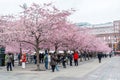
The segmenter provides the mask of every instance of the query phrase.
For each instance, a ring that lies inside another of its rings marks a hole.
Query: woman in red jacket
[[[73,56],[74,58],[75,67],[76,66],[78,66],[78,60],[79,56],[77,51],[75,51]]]
[[[23,53],[21,58],[22,66],[23,70],[25,67],[26,59],[26,55],[27,54]]]

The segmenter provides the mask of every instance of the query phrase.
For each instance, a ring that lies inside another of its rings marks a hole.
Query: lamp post
[[[21,62],[20,62],[22,54],[22,46],[20,41],[19,47],[20,45],[20,49],[19,58],[19,64],[17,65],[21,66]],[[20,4],[20,7],[24,9],[24,23],[25,25],[25,20],[26,14],[25,16],[25,11],[27,8],[27,6],[25,2],[22,6]]]
[[[111,40],[112,52],[114,49],[114,42],[112,38]]]
[[[23,12],[24,16],[24,25],[25,23],[26,14],[27,4],[25,3],[22,5],[19,6],[24,10],[24,14]]]
[[[112,48],[113,51],[114,46],[113,48],[114,43],[112,38],[109,36],[108,38],[110,46],[108,46]]]
[[[115,35],[114,42],[114,51],[116,51],[117,45],[117,39]]]
[[[111,47],[111,39],[109,35],[108,39],[109,47]]]

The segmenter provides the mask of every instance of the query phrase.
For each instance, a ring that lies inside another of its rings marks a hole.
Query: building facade
[[[89,28],[91,34],[95,35],[95,36],[101,40],[105,41],[113,50],[116,50],[117,46],[117,44],[120,40],[120,20],[115,20],[117,21],[113,21],[112,23],[101,24],[88,26],[83,26]]]

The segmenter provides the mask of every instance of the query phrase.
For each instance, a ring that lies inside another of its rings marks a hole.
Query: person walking
[[[98,57],[99,63],[101,63],[102,53],[100,52],[99,51],[97,55]]]
[[[78,60],[79,56],[77,51],[74,51],[73,58],[74,58],[74,62],[75,66],[78,66]]]
[[[9,54],[6,54],[5,59],[7,67],[7,71],[10,71],[8,70],[12,71],[12,57],[11,53],[7,53]]]
[[[12,58],[12,66],[14,67],[15,66],[14,63],[14,54],[13,53],[11,54]]]
[[[70,54],[68,56],[70,62],[70,66],[72,66],[73,56],[74,55]]]
[[[21,59],[22,64],[22,68],[25,69],[26,57],[26,53],[23,53]]]
[[[18,66],[21,66],[21,58],[22,54],[20,52],[18,55]]]
[[[48,56],[48,69],[51,69],[50,63],[51,61],[51,53],[49,53]]]
[[[34,57],[34,64],[37,64],[37,59],[36,52],[33,57]]]
[[[63,54],[61,59],[63,67],[64,68],[66,68],[66,56]]]
[[[51,63],[52,72],[56,71],[55,70],[56,64],[56,59],[54,54],[51,55],[51,60],[50,65]]]
[[[45,68],[48,69],[48,54],[46,50],[45,53],[44,60],[45,64]]]
[[[44,63],[44,58],[45,54],[43,52],[41,55],[41,63]]]
[[[56,71],[59,71],[58,61],[58,57],[55,53],[54,55],[55,55],[56,66],[55,67]]]

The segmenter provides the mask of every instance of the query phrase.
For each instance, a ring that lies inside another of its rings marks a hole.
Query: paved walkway
[[[107,58],[102,60],[102,63],[98,63],[98,60],[96,59],[88,61],[87,61],[80,63],[80,65],[76,67],[75,66],[69,67],[65,69],[61,68],[60,71],[57,72],[57,71],[53,73],[53,72],[50,71],[52,70],[42,71],[32,71],[28,70],[31,68],[26,69],[25,71],[20,68],[21,67],[14,68],[14,71],[8,72],[4,69],[0,69],[0,80],[120,80],[119,74],[120,72],[119,68],[120,64],[119,65],[120,59],[120,57],[113,57],[111,58]],[[37,66],[32,66],[32,68],[35,67]]]
[[[115,57],[110,60],[105,64],[101,66],[92,72],[82,78],[81,80],[120,80],[120,56],[116,57]]]

